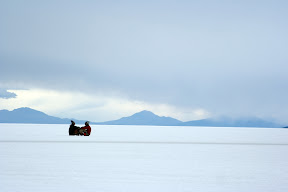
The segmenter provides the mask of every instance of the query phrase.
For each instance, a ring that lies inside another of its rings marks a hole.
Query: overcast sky
[[[246,116],[262,117],[288,123],[288,34],[288,1],[274,0],[238,0],[232,1],[228,0],[162,1],[155,0],[137,1],[76,1],[70,0],[26,1],[1,0],[0,8],[0,109],[14,109],[20,107],[30,107],[55,116],[101,121],[112,120],[144,110],[149,110],[159,115],[171,116],[185,121],[210,117],[227,116],[237,117]]]

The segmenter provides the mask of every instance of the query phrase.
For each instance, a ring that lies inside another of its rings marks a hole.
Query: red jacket
[[[81,129],[87,129],[88,135],[90,135],[91,131],[91,127],[89,126],[83,126],[85,127],[81,127]]]

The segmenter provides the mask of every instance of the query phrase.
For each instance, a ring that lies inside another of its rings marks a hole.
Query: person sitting
[[[71,124],[69,128],[69,135],[79,135],[78,129],[80,129],[80,127],[75,126],[75,122],[72,120],[71,119]]]
[[[85,126],[81,127],[79,130],[80,135],[89,136],[91,133],[91,127],[89,125],[89,121],[86,121],[85,124]]]

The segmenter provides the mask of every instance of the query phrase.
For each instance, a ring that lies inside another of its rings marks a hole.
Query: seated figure
[[[71,124],[69,128],[69,135],[79,135],[79,131],[80,127],[75,126],[75,122],[72,120],[71,119]]]
[[[84,126],[79,129],[79,133],[80,135],[89,136],[91,133],[91,127],[89,125],[89,121],[86,121],[85,124],[85,126]]]

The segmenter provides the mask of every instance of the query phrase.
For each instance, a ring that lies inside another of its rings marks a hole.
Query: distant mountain
[[[152,125],[165,126],[169,126],[178,125],[182,123],[182,121],[169,117],[162,116],[162,117],[159,116],[149,111],[144,110],[133,115],[128,117],[124,117],[120,119],[112,121],[103,122],[101,123],[97,123],[97,124],[116,125]]]
[[[207,119],[192,121],[190,121],[182,123],[182,126],[204,126],[223,127],[255,127],[274,128],[278,128],[283,127],[283,125],[276,123],[271,122],[258,118],[254,117],[240,118],[235,119],[226,117],[221,117],[223,118],[215,119]]]
[[[106,125],[144,125],[167,126],[198,126],[221,127],[254,127],[279,128],[284,127],[283,125],[267,121],[257,118],[239,118],[235,119],[229,118],[206,119],[184,122],[178,120],[170,117],[160,116],[156,115],[149,111],[141,111],[131,116],[112,121],[100,122],[101,123],[90,122],[91,124]],[[15,123],[48,124],[70,124],[70,119],[66,118],[64,119],[56,117],[50,116],[42,112],[27,107],[23,108],[16,109],[12,111],[4,110],[0,110],[0,123]],[[78,120],[72,119],[77,123],[84,124],[85,120]]]
[[[240,118],[236,119],[225,117],[220,118],[216,119],[206,119],[183,122],[173,118],[169,117],[161,117],[149,111],[142,111],[140,112],[128,117],[124,117],[118,120],[104,122],[100,123],[95,123],[97,124],[108,125],[150,125],[173,126],[196,126],[219,127],[257,127],[274,128],[278,128],[283,127],[283,125],[263,120],[264,119],[248,117],[250,118]]]
[[[30,108],[24,107],[26,108],[19,108],[12,111],[4,110],[0,110],[0,123],[18,123],[45,124],[65,124],[70,123],[70,119],[63,119],[56,117],[50,116],[42,112]],[[84,121],[80,122],[83,123],[83,122]]]

